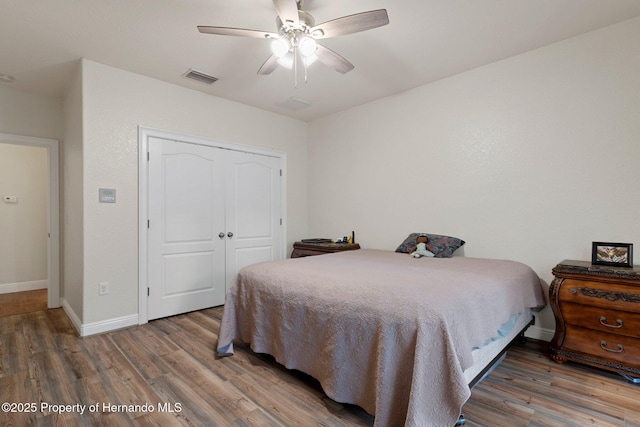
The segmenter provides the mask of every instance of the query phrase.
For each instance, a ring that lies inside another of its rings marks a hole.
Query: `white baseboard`
[[[44,289],[48,289],[48,280],[36,280],[38,281],[21,282],[4,284],[0,284],[0,294],[19,292],[35,290]]]
[[[138,325],[138,315],[136,314],[87,324],[82,324],[79,318],[67,302],[66,300],[62,299],[62,305],[65,312],[70,319],[74,327],[80,336],[84,337],[92,335],[111,331],[131,326]]]
[[[549,342],[551,341],[554,335],[555,331],[553,330],[541,328],[537,325],[533,325],[529,327],[525,333],[525,336],[530,338],[539,340]]]
[[[133,315],[130,315],[87,324],[83,324],[81,328],[80,335],[84,337],[96,334],[107,332],[127,327],[138,325],[138,313]]]
[[[61,298],[61,301],[62,307],[64,311],[67,315],[71,321],[74,328],[79,335],[81,335],[81,322],[79,318],[66,300],[67,299]]]

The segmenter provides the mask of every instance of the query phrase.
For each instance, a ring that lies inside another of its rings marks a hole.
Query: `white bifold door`
[[[148,228],[148,320],[224,304],[226,287],[241,268],[254,263],[282,258],[281,181],[281,158],[189,143],[149,137],[148,192],[149,215]]]

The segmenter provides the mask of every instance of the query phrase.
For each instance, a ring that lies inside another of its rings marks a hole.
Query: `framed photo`
[[[625,243],[592,242],[592,264],[633,268],[633,244]]]

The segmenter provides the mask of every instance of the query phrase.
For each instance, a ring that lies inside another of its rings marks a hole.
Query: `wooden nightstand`
[[[301,242],[294,242],[291,258],[295,258],[333,253],[342,251],[355,250],[360,249],[360,245],[356,243],[323,243]]]
[[[565,260],[553,269],[554,278],[549,289],[550,302],[556,321],[556,331],[549,347],[552,359],[559,363],[569,360],[617,372],[634,382],[640,382],[640,321],[640,268],[628,268],[593,265],[589,262]]]

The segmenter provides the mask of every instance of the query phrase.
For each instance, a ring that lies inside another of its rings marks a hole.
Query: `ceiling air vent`
[[[298,98],[292,97],[276,104],[277,106],[288,109],[293,110],[297,110],[309,107],[312,105],[308,102]]]
[[[183,77],[195,80],[199,82],[204,83],[209,85],[212,84],[218,80],[218,78],[209,75],[192,69],[191,69],[184,74],[183,73]]]

